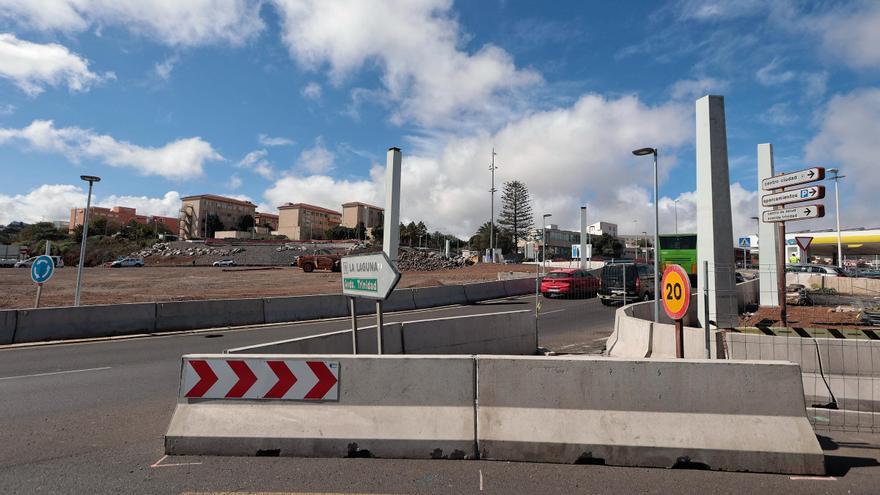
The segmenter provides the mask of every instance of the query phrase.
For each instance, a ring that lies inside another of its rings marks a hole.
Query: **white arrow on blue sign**
[[[31,277],[34,282],[38,284],[42,284],[48,281],[53,276],[55,267],[53,259],[47,255],[41,255],[35,259],[31,266]]]

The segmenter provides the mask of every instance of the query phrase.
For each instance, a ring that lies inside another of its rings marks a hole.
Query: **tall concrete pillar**
[[[580,243],[580,266],[582,270],[588,268],[587,265],[586,247],[587,243],[587,207],[582,205],[581,210]]]
[[[701,323],[705,325],[706,303],[703,293],[706,286],[705,262],[708,261],[708,318],[717,324],[719,328],[729,328],[738,325],[738,312],[735,282],[734,244],[733,240],[725,114],[723,96],[708,95],[696,101],[696,156],[697,178],[696,202],[697,212],[698,286],[699,316]]]
[[[775,224],[760,221],[759,228],[759,282],[760,296],[759,301],[761,306],[770,307],[779,307],[777,273],[777,264],[779,253],[779,240],[778,231]],[[759,193],[757,197],[759,216],[763,218],[763,212],[774,209],[774,207],[763,207],[760,196],[767,193],[762,192],[761,185],[762,179],[775,175],[772,144],[768,143],[757,144],[758,169],[757,188]]]
[[[399,148],[393,147],[388,149],[386,163],[386,191],[383,233],[383,250],[396,267],[398,258],[399,236],[400,194],[401,170],[401,152]]]

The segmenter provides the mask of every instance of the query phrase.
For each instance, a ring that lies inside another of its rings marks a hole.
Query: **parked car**
[[[786,273],[802,273],[821,276],[833,276],[844,277],[848,276],[844,270],[836,266],[809,264],[787,264],[785,268]]]
[[[236,266],[236,264],[234,260],[230,259],[224,259],[226,260],[221,260],[213,262],[212,265],[214,267],[221,267]]]
[[[641,263],[615,263],[604,266],[601,273],[600,284],[598,295],[603,305],[610,305],[618,303],[626,303],[638,301],[647,301],[653,299],[654,281],[653,266]]]
[[[311,272],[317,269],[329,270],[335,272],[341,271],[341,256],[336,254],[330,254],[329,252],[320,254],[298,256],[295,264],[305,272]]]
[[[13,267],[18,268],[30,268],[33,264],[37,257],[36,256],[14,263]],[[55,268],[60,268],[64,266],[63,259],[59,256],[51,256],[54,262]]]
[[[123,258],[112,262],[110,265],[111,268],[134,267],[144,267],[144,258],[138,258],[130,257],[128,258]]]
[[[581,297],[582,296],[591,296],[596,294],[599,288],[599,279],[586,271],[578,269],[557,269],[546,274],[540,285],[540,291],[544,297],[551,297],[556,295]]]

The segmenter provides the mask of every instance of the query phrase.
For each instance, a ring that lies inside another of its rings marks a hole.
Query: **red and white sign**
[[[813,239],[813,237],[795,237],[796,242],[799,247],[803,250],[806,251],[811,243]]]
[[[186,398],[237,399],[311,400],[328,401],[338,400],[338,383],[339,363],[321,360],[294,360],[263,358],[230,359],[204,359],[184,357],[181,395]]]

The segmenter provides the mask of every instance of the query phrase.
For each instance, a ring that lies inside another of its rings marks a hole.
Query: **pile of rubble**
[[[192,245],[185,247],[175,247],[168,243],[157,243],[152,246],[131,254],[130,257],[140,257],[144,258],[155,257],[191,257],[195,258],[204,256],[223,257],[231,256],[246,251],[241,247],[234,247],[225,249],[208,247],[203,245]]]
[[[398,269],[402,271],[427,271],[460,268],[474,264],[472,260],[462,256],[458,256],[447,258],[438,252],[400,249],[398,259]]]

